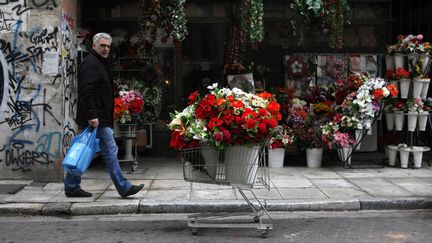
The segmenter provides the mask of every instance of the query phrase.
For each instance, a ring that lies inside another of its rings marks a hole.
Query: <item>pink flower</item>
[[[416,38],[420,41],[423,39],[423,35],[422,34],[418,34]]]

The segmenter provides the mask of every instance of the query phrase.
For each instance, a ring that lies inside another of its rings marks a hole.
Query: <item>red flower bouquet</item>
[[[117,122],[122,123],[132,122],[133,118],[139,115],[143,110],[144,102],[142,96],[137,92],[133,90],[128,91],[124,90],[119,91],[119,97],[114,98],[114,119],[119,121]]]
[[[269,144],[269,148],[272,149],[278,148],[282,148],[286,147],[294,142],[294,136],[291,130],[286,126],[278,126],[277,130],[270,139]]]
[[[247,93],[239,89],[218,88],[216,83],[209,87],[210,93],[201,98],[197,91],[190,95],[189,100],[189,105],[181,112],[177,111],[171,115],[172,120],[168,126],[172,132],[170,144],[171,148],[180,149],[196,146],[200,143],[208,144],[216,148],[221,149],[227,146],[257,143],[264,141],[270,137],[276,130],[278,121],[281,119],[280,106],[275,100],[271,94],[265,92],[258,94]]]

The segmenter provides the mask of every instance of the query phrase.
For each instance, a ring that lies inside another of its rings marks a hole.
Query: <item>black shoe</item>
[[[87,192],[81,189],[78,190],[73,192],[65,192],[65,195],[68,197],[91,197],[92,195],[92,193]]]
[[[128,196],[133,195],[139,192],[144,186],[144,184],[139,184],[141,185],[132,185],[132,186],[124,195],[120,195],[124,198]]]

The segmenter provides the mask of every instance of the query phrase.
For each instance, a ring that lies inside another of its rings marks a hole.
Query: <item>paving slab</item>
[[[365,191],[370,195],[374,197],[406,197],[415,196],[415,195],[407,190],[399,186],[394,185],[392,186],[369,186],[361,187],[361,189]]]
[[[275,187],[280,188],[291,187],[299,187],[303,188],[307,187],[311,187],[315,186],[311,183],[311,181],[305,178],[288,178],[284,179],[271,179],[272,182]]]
[[[82,179],[81,184],[81,188],[86,191],[101,191],[106,190],[111,183],[111,179],[107,180],[87,179]]]
[[[117,200],[119,201],[124,200],[141,199],[145,197],[147,193],[147,190],[142,190],[135,194],[127,197],[126,198],[122,198],[118,193],[117,191],[113,190],[108,190],[100,194],[96,199],[97,202],[108,201],[113,201]]]
[[[422,177],[426,177],[431,178],[432,176],[432,170],[428,168],[422,168],[418,169],[401,169],[406,171],[404,172],[409,176]]]
[[[134,185],[144,184],[143,190],[144,189],[146,190],[150,188],[153,182],[153,180],[130,180],[130,182]],[[115,185],[114,185],[111,181],[110,184],[107,189],[108,190],[112,190],[116,191]]]
[[[275,179],[295,178],[305,178],[303,174],[294,167],[284,167],[282,168],[269,168],[269,172],[272,178]]]
[[[312,179],[317,178],[342,178],[342,176],[336,172],[334,171],[304,171],[303,174],[306,178]]]
[[[368,187],[387,186],[391,186],[393,185],[391,182],[384,178],[350,178],[349,181],[355,185],[359,187]]]
[[[0,180],[0,184],[21,184],[28,185],[32,183],[34,181],[32,180]]]
[[[319,188],[339,188],[354,187],[358,187],[346,179],[312,179],[310,180],[312,184]]]
[[[63,190],[64,188],[64,184],[59,182],[55,182],[57,183],[49,183],[44,186],[43,189],[48,190]]]
[[[413,177],[415,178],[407,177],[397,177],[395,178],[388,178],[387,180],[392,183],[399,186],[404,185],[420,185],[427,184],[420,178]]]
[[[186,200],[190,200],[191,196],[191,190],[148,190],[147,194],[145,195],[144,200],[166,201],[173,201]]]
[[[27,185],[24,184],[0,184],[0,194],[14,194],[16,193],[22,189]]]
[[[338,199],[344,200],[353,199],[363,197],[368,197],[369,195],[368,193],[358,188],[320,188],[320,189],[329,199],[334,200],[340,200]]]
[[[57,190],[47,190],[40,188],[37,189],[35,188],[28,189],[27,187],[15,194],[11,195],[5,199],[6,202],[11,203],[46,203],[50,201],[53,198],[61,192]]]
[[[196,190],[193,189],[191,193],[191,200],[233,200],[238,199],[236,195],[236,193],[234,189],[226,189],[206,190],[200,190],[196,189]]]
[[[270,199],[283,199],[282,196],[279,191],[275,188],[273,188],[270,190],[263,188],[256,188],[258,189],[253,189],[253,193],[257,196],[259,200]],[[238,199],[240,200],[244,200],[242,196],[238,190],[235,191]],[[243,190],[243,191],[248,198],[252,198],[252,194],[247,190]]]
[[[5,199],[11,195],[9,194],[0,194],[0,204],[2,204],[6,203]]]
[[[190,182],[186,182],[183,180],[175,180],[157,179],[155,180],[154,180],[150,188],[150,190],[178,190],[191,189],[191,184]]]
[[[288,200],[293,199],[328,199],[328,197],[320,190],[316,188],[278,188],[279,191],[283,198]]]
[[[92,195],[91,197],[66,197],[64,191],[62,191],[54,197],[49,200],[48,202],[52,203],[55,202],[68,202],[72,203],[79,202],[92,202],[96,200],[103,192],[104,191],[87,191],[93,194]]]
[[[403,184],[405,185],[401,185],[401,187],[408,191],[413,195],[418,196],[432,197],[432,185],[428,184],[425,185],[421,184],[414,185],[412,184]]]

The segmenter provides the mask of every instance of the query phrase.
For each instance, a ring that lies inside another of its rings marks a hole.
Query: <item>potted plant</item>
[[[321,135],[323,142],[325,142],[330,149],[337,149],[339,157],[344,163],[351,164],[351,155],[353,146],[357,141],[347,132],[341,131],[339,124],[331,121],[322,126],[322,135]]]
[[[329,47],[334,48],[341,49],[343,44],[343,30],[345,25],[350,23],[351,9],[347,0],[325,0],[321,1],[299,0],[294,0],[290,6],[294,11],[300,15],[303,19],[298,21],[292,21],[293,29],[297,30],[298,26],[298,22],[302,21],[306,26],[300,30],[300,43],[302,43],[306,30],[310,31],[311,28],[316,28],[320,31],[326,34],[329,34],[330,38]]]
[[[273,134],[269,141],[268,160],[268,164],[270,168],[279,168],[283,167],[285,153],[285,149],[288,145],[292,144],[294,140],[294,136],[288,126],[284,125],[285,126],[279,126],[277,127],[277,131]]]
[[[140,116],[143,110],[144,102],[142,96],[138,91],[132,90],[126,90],[129,88],[126,86],[120,86],[120,90],[118,92],[118,96],[114,98],[114,132],[117,137],[128,138],[132,138],[136,136],[137,124],[140,120]],[[135,157],[132,154],[132,139],[125,139],[124,143],[125,151],[124,160],[131,160]]]

